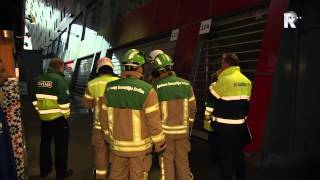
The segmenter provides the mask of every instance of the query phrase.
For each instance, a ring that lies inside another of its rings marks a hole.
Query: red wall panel
[[[246,148],[249,151],[260,151],[263,138],[265,122],[266,115],[268,110],[271,93],[273,76],[276,66],[277,59],[283,27],[283,14],[288,6],[288,0],[272,0],[269,9],[269,13],[265,29],[265,33],[258,64],[256,77],[253,90],[252,95],[250,110],[248,120],[249,125],[251,129],[253,138],[253,143]]]
[[[180,30],[177,42],[176,41],[175,56],[174,58],[175,64],[174,68],[179,75],[187,79],[191,78],[189,76],[191,71],[192,65],[195,55],[195,53],[199,36],[198,34],[200,25],[200,23],[195,23],[193,24],[181,27]]]
[[[191,22],[197,22],[207,18],[210,17],[211,13],[210,15],[211,0],[197,0],[199,1],[191,0],[180,0],[179,3],[179,13],[178,22],[177,22],[179,26],[184,25],[182,24],[187,24]]]
[[[152,28],[154,33],[157,33],[167,31],[172,29],[176,27],[177,25],[176,21],[177,22],[179,7],[178,8],[179,2],[178,0],[155,0],[154,3],[154,12],[152,24]]]
[[[238,10],[245,9],[243,8],[249,7],[255,4],[264,1],[262,0],[212,0],[212,9],[211,7],[212,13],[211,11],[212,16],[218,16],[234,12]]]

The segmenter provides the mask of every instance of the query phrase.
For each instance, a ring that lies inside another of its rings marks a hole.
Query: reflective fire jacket
[[[192,87],[188,81],[184,79],[178,77],[172,72],[162,76],[159,80],[154,83],[154,87],[157,92],[160,103],[162,127],[167,138],[174,138],[184,137],[188,136],[189,129],[193,124],[196,112],[196,102]]]
[[[124,78],[108,83],[100,115],[101,123],[106,122],[108,129],[108,135],[111,151],[119,156],[134,157],[147,154],[152,151],[152,146],[155,145],[155,151],[162,151],[165,147],[165,138],[161,126],[159,104],[156,92],[151,85],[139,79],[141,74],[134,72],[123,72],[122,77]]]
[[[44,121],[50,121],[62,116],[63,116],[67,119],[70,114],[70,105],[69,92],[65,81],[63,75],[59,71],[52,68],[49,68],[46,73],[40,75],[37,79],[35,90],[35,94],[36,100],[32,102],[40,116],[40,119]]]
[[[85,94],[83,98],[83,103],[86,108],[94,108],[94,123],[93,128],[100,130],[102,129],[101,126],[99,119],[99,106],[98,102],[99,98],[104,96],[105,89],[108,83],[115,80],[119,79],[119,78],[112,75],[104,74],[106,75],[101,75],[98,77],[88,82],[87,88],[85,92]]]
[[[204,122],[204,127],[208,130],[212,130],[210,125],[215,124],[219,127],[227,125],[242,125],[245,123],[249,108],[249,102],[251,94],[251,81],[240,72],[240,66],[231,66],[223,71],[218,77],[218,81],[211,84],[209,88],[210,92],[208,99],[206,110],[206,116],[210,115],[212,118],[207,118]]]

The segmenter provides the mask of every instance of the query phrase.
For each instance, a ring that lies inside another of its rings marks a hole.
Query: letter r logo
[[[298,17],[296,13],[292,11],[288,11],[287,13],[284,13],[284,28],[289,28],[289,26],[292,28],[296,28],[295,23],[297,21]]]

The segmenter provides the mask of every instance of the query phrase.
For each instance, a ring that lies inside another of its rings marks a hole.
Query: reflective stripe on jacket
[[[137,78],[134,72],[124,72],[121,77],[126,77],[109,83],[108,83],[105,95],[105,102],[103,102],[102,109],[100,116],[101,121],[106,122],[108,127],[108,135],[111,151],[116,154],[121,156],[132,157],[140,156],[152,151],[153,144],[155,145],[156,151],[160,151],[164,146],[165,140],[161,125],[159,106],[157,95],[152,86],[145,82],[138,79]]]
[[[62,74],[59,71],[49,67],[48,71],[37,78],[37,83],[35,89],[35,95],[36,99],[33,104],[38,112],[41,120],[46,121],[50,121],[55,119],[61,116],[68,118],[70,114],[70,107],[69,92],[65,81]]]
[[[251,96],[251,81],[242,74],[238,66],[231,66],[223,71],[219,76],[217,82],[211,84],[209,88],[210,92],[208,99],[207,109],[206,113],[209,114],[211,109],[212,116],[212,120],[222,124],[233,124],[231,125],[240,124],[244,124],[245,120],[248,113],[250,96]]]
[[[175,76],[173,72],[166,74],[154,83],[154,87],[157,92],[160,103],[161,118],[162,122],[162,127],[167,137],[171,137],[188,136],[189,129],[193,124],[195,116],[196,110],[196,100],[193,91],[192,87],[188,81],[179,77]]]
[[[104,74],[106,75],[101,75],[98,77],[88,82],[87,89],[86,88],[85,94],[83,98],[83,103],[86,108],[94,108],[94,122],[93,127],[96,129],[102,129],[101,124],[99,120],[99,106],[98,102],[99,98],[104,96],[105,90],[106,87],[109,82],[119,79],[118,77],[112,76],[114,75]]]

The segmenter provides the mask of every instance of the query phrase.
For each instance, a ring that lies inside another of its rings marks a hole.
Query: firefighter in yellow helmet
[[[101,113],[100,119],[108,125],[108,139],[110,143],[111,154],[111,167],[109,180],[147,180],[152,161],[151,154],[153,145],[156,152],[161,153],[165,150],[165,139],[161,125],[159,105],[158,98],[156,92],[151,85],[141,80],[143,76],[143,68],[145,61],[143,53],[135,49],[131,49],[124,54],[122,60],[123,70],[121,75],[121,79],[112,82],[107,85],[102,107],[103,111]]]
[[[155,50],[150,53],[150,57],[155,66],[155,70],[160,74],[159,80],[155,81],[153,85],[158,95],[160,105],[162,125],[165,135],[167,148],[163,155],[159,158],[161,170],[161,180],[189,180],[194,178],[190,170],[188,156],[188,152],[192,149],[189,140],[189,131],[193,125],[196,109],[196,101],[194,96],[193,89],[189,81],[176,76],[172,68],[173,63],[171,58],[160,50]]]
[[[100,97],[104,96],[105,89],[107,84],[112,81],[120,79],[114,75],[113,70],[113,64],[109,58],[104,57],[100,59],[97,63],[97,72],[99,76],[92,80],[88,82],[87,88],[85,94],[83,98],[83,105],[87,108],[94,108],[93,126],[92,135],[92,145],[94,146],[95,156],[95,180],[107,180],[107,174],[109,157],[109,153],[105,138],[104,137],[104,133],[102,129],[101,124],[99,120],[99,106],[98,101]]]

